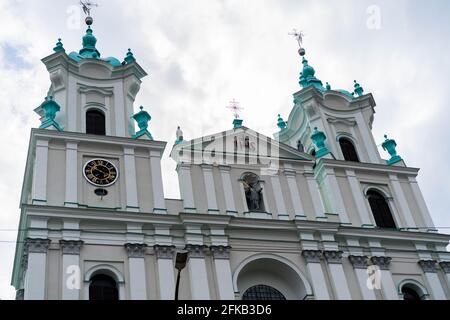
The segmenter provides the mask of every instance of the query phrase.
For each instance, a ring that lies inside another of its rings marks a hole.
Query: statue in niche
[[[259,181],[259,177],[255,174],[251,173],[246,173],[243,177],[242,181],[244,186],[247,204],[249,211],[265,211],[263,202],[262,193],[262,188]]]

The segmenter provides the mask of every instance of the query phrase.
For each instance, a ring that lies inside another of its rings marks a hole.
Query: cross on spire
[[[240,108],[239,102],[237,102],[233,97],[232,101],[230,101],[228,106],[225,107],[233,111],[235,119],[239,119],[239,111],[245,109],[241,107]]]

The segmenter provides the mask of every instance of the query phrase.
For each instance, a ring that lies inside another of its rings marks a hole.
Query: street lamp
[[[179,251],[181,252],[177,252],[176,256],[175,267],[178,271],[176,284],[175,293],[175,300],[178,300],[178,295],[180,278],[180,274],[182,269],[184,269],[187,263],[188,257],[188,251]]]

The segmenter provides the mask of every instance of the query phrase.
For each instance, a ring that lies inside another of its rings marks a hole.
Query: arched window
[[[257,286],[253,286],[246,290],[242,297],[242,300],[286,300],[286,299],[283,294],[274,288],[266,285],[255,285]]]
[[[384,196],[378,192],[374,190],[369,190],[367,193],[369,203],[377,226],[381,228],[396,228],[396,226],[393,218],[388,204]]]
[[[404,285],[401,290],[403,295],[403,300],[414,300],[412,301],[422,300],[417,291],[410,287],[406,285]]]
[[[105,135],[106,134],[105,125],[105,116],[101,111],[95,110],[88,110],[86,113],[86,133],[91,134],[101,135]]]
[[[244,187],[247,205],[249,211],[258,212],[265,212],[263,197],[262,191],[263,189],[261,186],[259,177],[256,174],[248,172],[250,173],[246,173],[242,176],[242,180]]]
[[[118,290],[117,288],[117,284],[115,280],[109,276],[101,274],[99,274],[92,277],[90,281],[89,290],[89,300],[119,300]]]
[[[341,138],[340,137],[339,142],[344,158],[346,161],[350,161],[359,162],[359,159],[355,148],[353,144],[349,139],[345,138]]]
[[[313,149],[310,151],[310,155],[314,157],[316,156],[316,153],[315,149]]]

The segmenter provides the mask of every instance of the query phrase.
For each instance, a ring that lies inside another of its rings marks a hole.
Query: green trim
[[[141,208],[137,206],[126,206],[126,208],[139,209]]]
[[[166,211],[168,210],[165,208],[155,208],[157,207],[153,208],[153,210],[157,210]]]
[[[64,204],[70,204],[79,205],[79,203],[75,202],[69,202],[65,201]]]
[[[218,209],[209,209],[208,207],[207,211],[220,212],[220,210]]]
[[[366,228],[375,228],[376,226],[372,224],[362,224],[361,227]]]
[[[352,226],[352,223],[338,223],[342,226]]]
[[[193,210],[197,210],[197,208],[193,207],[184,207],[184,209]]]
[[[32,199],[32,201],[33,205],[35,201],[36,202],[47,203],[47,200],[37,199]]]
[[[326,212],[323,214],[328,215],[332,215],[337,216],[340,214],[336,213],[332,213]]]
[[[236,213],[237,215],[238,211],[232,210],[231,210],[226,210],[226,213]]]

